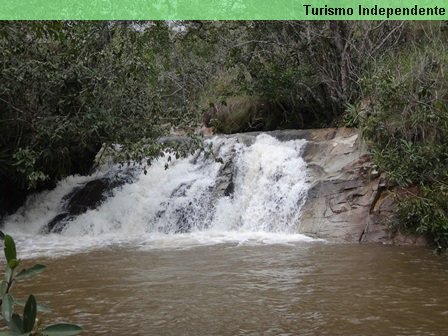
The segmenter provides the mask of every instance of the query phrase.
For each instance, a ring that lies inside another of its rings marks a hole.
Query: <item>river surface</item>
[[[448,258],[434,256],[430,250],[419,248],[392,247],[373,245],[338,245],[321,242],[298,242],[287,244],[254,245],[238,244],[222,244],[175,249],[159,249],[125,246],[111,246],[97,250],[52,258],[42,257],[25,261],[26,265],[41,261],[49,268],[35,279],[23,281],[15,290],[17,296],[34,293],[39,301],[53,307],[53,313],[43,315],[46,321],[63,320],[77,323],[85,329],[84,335],[448,335]]]

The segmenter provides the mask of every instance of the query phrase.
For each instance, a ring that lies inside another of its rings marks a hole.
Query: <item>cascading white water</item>
[[[89,210],[67,222],[59,234],[41,234],[42,228],[64,209],[65,198],[73,189],[90,181],[104,176],[118,167],[106,168],[89,177],[70,177],[61,182],[54,190],[35,195],[15,214],[7,218],[3,229],[14,236],[26,255],[65,253],[114,244],[131,244],[140,248],[183,247],[199,244],[212,244],[226,242],[251,243],[283,243],[295,241],[309,241],[313,239],[297,233],[296,229],[306,197],[308,188],[305,163],[301,155],[306,140],[294,140],[281,142],[265,133],[257,136],[251,145],[242,144],[237,137],[216,137],[210,141],[215,151],[224,163],[205,158],[203,154],[185,159],[172,160],[169,169],[165,170],[165,160],[159,160],[153,164],[146,175],[142,173],[136,177],[136,181],[115,189],[114,194],[95,209]]]

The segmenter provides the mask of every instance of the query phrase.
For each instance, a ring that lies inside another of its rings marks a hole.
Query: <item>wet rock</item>
[[[235,188],[234,183],[232,180],[228,185],[226,189],[224,191],[224,196],[229,196],[233,195]]]
[[[218,173],[214,189],[214,197],[217,198],[224,196],[232,196],[235,190],[234,179],[235,172],[234,171],[234,156],[226,159],[225,163],[223,164]]]
[[[83,213],[90,209],[94,209],[104,201],[112,189],[121,184],[121,181],[113,181],[107,178],[95,180],[89,182],[83,187],[74,192],[68,202],[67,206],[67,210],[70,215],[78,215]]]
[[[96,208],[100,205],[109,197],[113,195],[113,191],[124,184],[132,181],[132,177],[129,173],[125,175],[99,178],[91,181],[80,187],[73,189],[70,193],[63,197],[65,204],[63,208],[63,212],[54,217],[46,226],[42,228],[41,233],[60,233],[68,222],[73,220],[77,216]]]
[[[180,197],[185,197],[187,192],[191,187],[192,186],[186,183],[183,183],[171,193],[171,197],[169,198]]]
[[[68,213],[61,213],[63,214],[59,214],[52,219],[43,229],[42,227],[41,233],[46,234],[51,232],[54,233],[60,233],[63,229],[64,228],[66,223],[66,219],[70,217]]]
[[[362,142],[357,130],[353,129],[333,129],[307,130],[303,137],[309,141],[304,152],[304,159],[308,162],[310,188],[302,217],[299,224],[299,232],[333,241],[356,242],[374,242],[388,244],[421,244],[422,238],[408,237],[402,234],[396,235],[387,231],[386,225],[391,218],[395,207],[393,193],[372,162],[366,147]]]

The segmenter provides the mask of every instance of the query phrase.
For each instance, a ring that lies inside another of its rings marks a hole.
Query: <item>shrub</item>
[[[407,232],[422,234],[430,238],[437,250],[442,251],[448,247],[448,188],[445,186],[431,187],[423,187],[420,195],[415,195],[400,200],[396,213],[396,217],[392,223],[393,226]]]
[[[391,181],[402,187],[417,187],[419,193],[400,199],[393,224],[395,228],[427,235],[439,249],[448,248],[448,210],[447,206],[448,172],[448,65],[447,43],[440,37],[434,39],[430,44],[424,45],[411,44],[399,53],[388,55],[375,63],[376,67],[366,76],[361,81],[363,92],[362,104],[351,110],[351,115],[357,118],[364,135],[371,145],[375,163],[387,174]]]

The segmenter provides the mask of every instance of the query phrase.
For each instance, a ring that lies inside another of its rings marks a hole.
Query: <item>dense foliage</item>
[[[357,119],[372,147],[375,161],[391,180],[407,192],[397,195],[399,203],[393,228],[427,235],[440,250],[448,247],[448,64],[448,36],[440,23],[435,23],[424,27],[424,43],[412,41],[395,53],[389,53],[376,62],[369,73],[365,75],[361,83],[364,90],[362,98],[358,106],[351,111],[353,117]]]
[[[89,168],[86,156],[96,154],[102,144],[120,143],[129,155],[133,155],[132,146],[145,140],[154,139],[162,134],[162,123],[163,113],[159,113],[160,92],[157,88],[157,66],[150,59],[157,50],[153,49],[153,44],[162,50],[163,46],[157,39],[160,32],[154,33],[155,27],[148,33],[140,33],[124,24],[94,23],[22,23],[2,23],[1,49],[0,98],[2,141],[2,156],[1,174],[16,177],[18,184],[33,188],[38,183],[47,179],[57,179],[73,171],[87,172]],[[160,150],[153,142],[144,148],[152,155]]]
[[[9,197],[0,195],[0,202],[5,203],[15,191],[50,186],[65,175],[76,173],[86,173],[91,169],[94,156],[101,146],[122,145],[115,155],[117,161],[126,162],[160,156],[165,147],[156,140],[172,128],[181,127],[188,132],[202,123],[224,133],[285,128],[306,128],[342,125],[360,127],[371,145],[376,163],[396,185],[412,191],[399,198],[395,227],[429,235],[441,248],[448,245],[447,170],[447,27],[446,22],[342,21],[289,22],[241,21],[181,21],[173,22],[0,22],[0,180]]]

